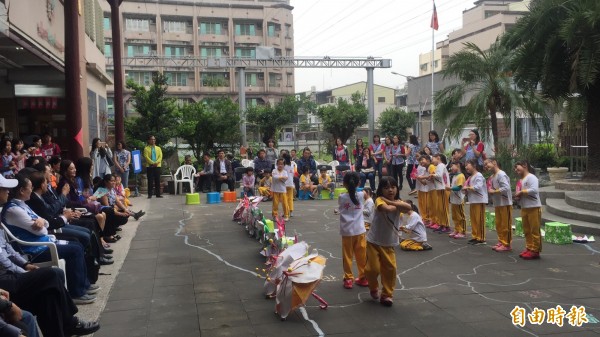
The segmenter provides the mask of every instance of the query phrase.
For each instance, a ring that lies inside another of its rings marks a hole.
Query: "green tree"
[[[239,106],[229,98],[224,97],[222,98],[214,99],[188,104],[181,108],[181,123],[177,129],[179,137],[183,138],[190,146],[196,158],[200,160],[203,152],[214,150],[216,144],[221,145],[226,144],[234,146],[240,143],[240,127]]]
[[[415,114],[411,112],[406,112],[399,108],[388,108],[383,111],[377,120],[378,128],[383,136],[384,135],[391,136],[398,135],[401,139],[406,140],[408,136],[406,129],[414,126],[415,122]]]
[[[600,179],[600,138],[595,133],[600,127],[600,2],[596,0],[533,0],[530,5],[530,12],[523,16],[503,40],[509,49],[514,50],[515,57],[512,64],[515,70],[515,77],[519,87],[540,88],[544,96],[556,100],[577,96],[582,97],[585,101],[585,119],[587,127],[588,162],[585,178]]]
[[[275,139],[283,126],[292,123],[298,114],[298,110],[306,103],[303,99],[292,96],[287,96],[280,102],[274,105],[268,104],[248,108],[246,112],[247,120],[259,126],[262,133],[262,140],[266,145],[269,139]]]
[[[458,135],[464,126],[474,122],[480,130],[491,127],[494,147],[498,149],[498,121],[496,113],[500,113],[508,120],[511,110],[518,108],[531,115],[540,115],[543,111],[543,106],[532,90],[516,90],[512,82],[512,74],[509,68],[512,52],[499,43],[494,44],[487,50],[483,50],[473,43],[464,43],[464,49],[450,56],[442,72],[444,78],[457,78],[459,82],[446,87],[436,93],[435,98],[436,107],[434,119],[436,122],[445,123],[451,136]],[[467,98],[468,100],[464,106],[462,104]]]
[[[179,123],[180,115],[175,98],[170,98],[166,96],[167,88],[167,82],[166,77],[162,74],[157,72],[152,75],[152,85],[147,89],[142,85],[138,84],[131,79],[127,81],[126,88],[133,91],[131,99],[134,108],[141,117],[128,117],[125,121],[125,130],[128,138],[128,142],[133,146],[140,148],[146,143],[148,136],[154,135],[156,139],[156,144],[163,146],[171,139],[177,135],[177,127]],[[165,153],[165,158],[168,157]]]
[[[368,123],[368,112],[363,102],[363,97],[357,92],[352,94],[350,102],[340,97],[335,105],[322,106],[317,110],[316,115],[319,117],[323,124],[323,130],[331,134],[333,139],[340,138],[344,144],[354,133],[357,128]]]

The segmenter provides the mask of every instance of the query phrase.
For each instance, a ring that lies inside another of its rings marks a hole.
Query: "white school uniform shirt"
[[[404,225],[407,229],[411,231],[410,235],[410,239],[419,242],[427,242],[427,235],[425,226],[421,217],[418,213],[413,211],[410,215],[406,214],[402,215]]]
[[[294,170],[292,166],[290,165],[285,165],[284,168],[288,175],[288,179],[286,180],[285,185],[287,187],[295,187],[293,179],[294,177]]]
[[[459,205],[463,204],[464,200],[464,192],[463,194],[460,190],[458,191],[450,191],[450,197],[449,199],[451,204],[458,205]],[[465,183],[465,179],[464,174],[460,173],[456,175],[452,178],[451,188],[452,187],[454,187],[462,185]]]
[[[436,171],[434,181],[435,190],[445,190],[445,186],[450,184],[450,180],[446,165],[440,162],[436,167]]]
[[[338,199],[340,222],[340,236],[353,236],[365,233],[366,231],[364,224],[363,208],[364,194],[363,192],[356,192],[356,197],[359,204],[355,205],[352,201],[348,193],[342,193]]]
[[[521,182],[521,190],[527,193],[523,193],[520,198],[520,202],[521,208],[530,208],[541,207],[541,201],[539,195],[539,182],[537,177],[532,174],[528,174]]]
[[[500,192],[491,194],[491,199],[495,207],[509,206],[512,205],[512,195],[511,190],[510,179],[504,171],[500,170],[496,174],[491,177],[491,186],[490,186],[492,190],[497,190]]]
[[[372,223],[374,215],[374,202],[372,198],[368,198],[364,203],[363,209],[364,221],[370,224]]]
[[[479,203],[487,204],[488,202],[487,184],[485,179],[481,173],[478,172],[470,177],[467,183],[468,186],[473,187],[473,190],[467,190],[469,202],[472,204]]]
[[[425,177],[429,176],[429,174],[426,167],[421,166],[423,165],[418,165],[417,170],[417,176],[425,176]],[[425,192],[429,192],[429,187],[427,183],[425,184],[421,183],[417,178],[416,182],[417,182],[416,188],[417,186],[418,191]]]
[[[277,169],[272,171],[272,182],[271,191],[275,193],[286,193],[286,189],[285,180],[287,180],[288,176],[287,172],[285,170],[279,171]],[[286,179],[283,181],[279,180],[282,176]]]

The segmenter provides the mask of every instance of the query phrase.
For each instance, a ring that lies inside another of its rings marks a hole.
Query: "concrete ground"
[[[147,214],[140,223],[136,233],[134,222],[125,226],[124,236],[135,235],[128,248],[125,241],[112,245],[121,251],[129,248],[122,267],[103,268],[103,272],[118,272],[114,284],[103,286],[100,297],[109,296],[101,315],[101,329],[95,336],[311,336],[315,335],[374,336],[408,335],[413,336],[538,336],[545,335],[600,336],[600,244],[543,245],[542,260],[522,261],[517,255],[524,247],[524,238],[514,237],[513,253],[496,253],[489,248],[495,243],[495,232],[488,232],[488,246],[472,246],[444,235],[429,233],[429,241],[434,250],[422,252],[405,252],[397,250],[397,281],[393,307],[387,308],[370,299],[367,289],[358,287],[348,291],[342,287],[341,239],[338,233],[338,219],[333,213],[336,201],[296,201],[293,219],[287,225],[288,234],[296,234],[328,258],[323,281],[316,290],[330,305],[327,310],[321,310],[313,299],[309,299],[306,309],[297,310],[283,323],[274,313],[275,300],[266,300],[262,289],[263,281],[255,275],[256,268],[262,268],[265,259],[259,255],[260,245],[248,236],[241,226],[230,220],[236,204],[205,205],[207,195],[201,194],[202,205],[184,205],[184,196],[167,196],[163,199],[145,199]],[[572,305],[585,307],[589,322],[579,327],[570,325],[566,317],[562,327],[548,323],[519,327],[512,324],[510,312],[518,305],[529,313],[535,308],[546,310],[561,305],[568,314]],[[271,203],[260,205],[266,215],[270,213]],[[133,203],[145,205],[136,198]]]

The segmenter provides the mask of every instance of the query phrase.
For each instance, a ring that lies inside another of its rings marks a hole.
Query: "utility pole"
[[[113,58],[113,65],[114,69],[113,73],[114,89],[113,105],[115,114],[115,118],[114,122],[115,126],[115,141],[122,141],[125,139],[124,130],[124,104],[123,93],[124,89],[122,64],[121,32],[119,7],[123,0],[106,0],[109,2],[111,9],[111,22],[112,36]]]
[[[64,1],[64,12],[65,22],[64,26],[65,34],[65,87],[67,88],[65,96],[66,102],[66,117],[69,142],[68,140],[69,158],[75,159],[83,157],[82,103],[81,92],[80,46],[79,39],[79,24],[80,20],[79,16],[78,1]]]
[[[367,85],[368,107],[368,120],[369,128],[368,132],[369,142],[371,142],[373,138],[374,134],[374,94],[374,68],[369,67],[366,68],[367,72]]]
[[[238,71],[239,80],[238,78],[239,92],[238,102],[239,104],[241,121],[240,126],[242,138],[242,145],[247,148],[248,144],[247,145],[246,123],[246,108],[245,87],[246,83],[245,82],[245,68],[239,66]]]

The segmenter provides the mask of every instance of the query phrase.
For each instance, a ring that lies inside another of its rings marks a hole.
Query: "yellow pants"
[[[275,219],[278,215],[279,204],[281,203],[283,208],[283,213],[285,218],[289,217],[289,211],[287,199],[287,193],[277,192],[273,192],[273,194],[272,214]]]
[[[470,203],[470,216],[472,235],[473,239],[476,239],[480,241],[485,241],[485,237],[486,233],[485,228],[485,204],[481,203]]]
[[[343,260],[344,280],[348,279],[353,280],[352,263],[353,258],[355,257],[358,271],[358,277],[362,279],[365,277],[366,253],[366,233],[353,236],[342,236],[342,248]]]
[[[438,224],[440,224],[439,213],[440,205],[440,199],[436,189],[431,191],[427,192],[427,208],[429,216],[431,223]]]
[[[435,209],[437,214],[437,218],[438,222],[435,222],[441,226],[448,227],[450,223],[449,218],[449,191],[443,190],[437,190],[433,192],[436,196],[436,207]]]
[[[396,259],[394,247],[384,247],[368,242],[367,243],[367,263],[365,269],[365,275],[369,283],[369,287],[371,291],[378,290],[379,285],[378,280],[379,275],[381,275],[382,293],[381,291],[382,296],[392,297],[396,282]]]
[[[402,250],[409,251],[422,251],[423,249],[423,244],[422,242],[418,242],[414,240],[410,239],[405,239],[400,243],[400,247]]]
[[[521,208],[521,214],[523,229],[525,237],[526,245],[527,249],[533,252],[541,252],[542,248],[541,233],[541,207],[536,207],[532,208]]]
[[[264,197],[269,197],[271,195],[270,188],[265,186],[260,186],[262,187],[258,187],[259,194]]]
[[[512,211],[513,208],[512,205],[505,206],[495,207],[495,224],[496,230],[498,237],[499,242],[503,245],[507,247],[511,247],[512,237],[512,224],[513,220]]]
[[[452,218],[455,227],[454,231],[460,233],[465,234],[466,228],[466,221],[464,208],[464,204],[451,204],[451,208]]]
[[[294,193],[295,189],[292,185],[292,187],[286,187],[286,195],[287,199],[288,207],[290,213],[294,211],[294,201],[293,203],[294,197]]]
[[[424,222],[425,221],[431,221],[431,219],[428,207],[428,196],[429,192],[426,192],[418,191],[418,205],[419,211]]]

